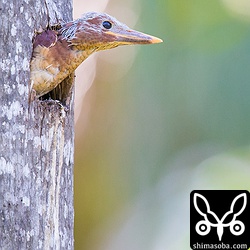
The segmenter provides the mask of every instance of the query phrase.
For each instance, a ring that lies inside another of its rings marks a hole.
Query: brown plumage
[[[32,88],[36,91],[36,95],[39,97],[47,93],[53,89],[78,67],[89,55],[96,51],[114,48],[121,45],[138,44],[149,44],[162,42],[162,40],[158,38],[133,30],[132,30],[114,18],[104,13],[100,13],[90,12],[92,13],[87,13],[77,20],[67,23],[63,23],[58,30],[46,30],[36,35],[33,42],[33,53],[31,63],[31,82]]]

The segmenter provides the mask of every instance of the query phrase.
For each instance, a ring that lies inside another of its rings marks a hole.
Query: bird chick
[[[114,18],[104,13],[89,12],[80,18],[74,21],[66,23],[62,23],[60,28],[57,30],[48,29],[36,35],[33,42],[33,52],[31,62],[31,86],[36,92],[37,97],[44,95],[52,90],[78,67],[88,56],[94,52],[114,48],[121,45],[142,44],[150,44],[163,42],[158,38],[133,30],[128,27]]]

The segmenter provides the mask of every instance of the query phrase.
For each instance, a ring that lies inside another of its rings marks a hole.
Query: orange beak
[[[163,42],[163,40],[159,38],[134,30],[119,30],[119,32],[109,31],[105,32],[108,34],[114,37],[115,37],[115,39],[119,44],[120,45],[139,44],[154,44]]]

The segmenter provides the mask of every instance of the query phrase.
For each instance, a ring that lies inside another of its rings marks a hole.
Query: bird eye
[[[102,24],[104,28],[109,29],[111,29],[112,25],[112,23],[108,21],[104,21]]]

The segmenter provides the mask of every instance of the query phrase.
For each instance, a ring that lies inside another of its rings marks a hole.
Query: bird
[[[46,94],[52,90],[67,77],[74,72],[77,67],[89,56],[93,53],[98,51],[110,49],[123,45],[146,44],[153,44],[163,42],[162,39],[131,29],[126,25],[106,13],[88,12],[78,19],[68,22],[63,22],[56,26],[56,29],[49,28],[37,33],[33,40],[33,49],[30,67],[30,72],[31,86],[38,98]]]

